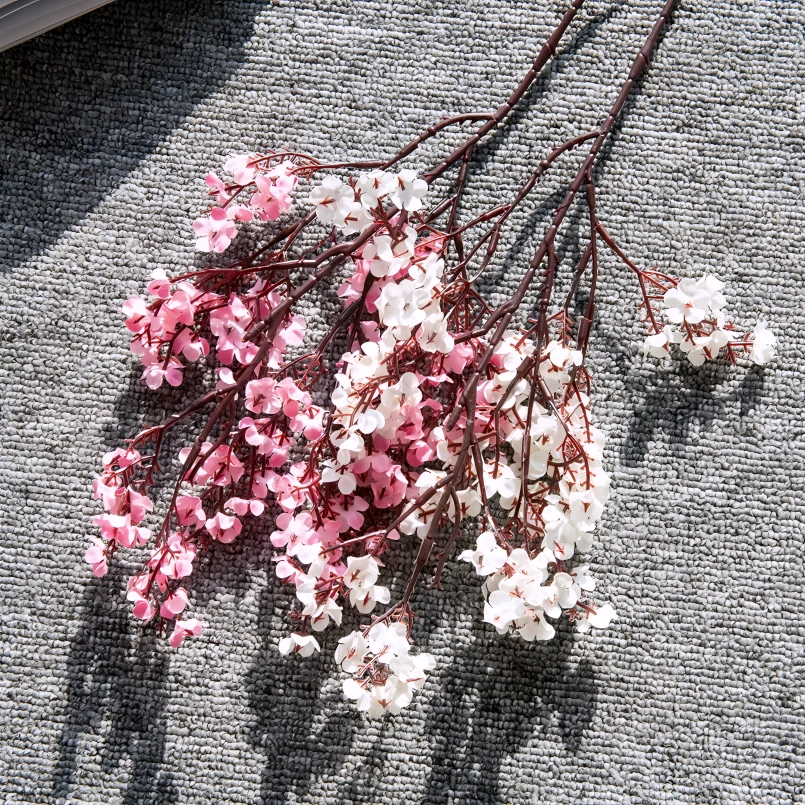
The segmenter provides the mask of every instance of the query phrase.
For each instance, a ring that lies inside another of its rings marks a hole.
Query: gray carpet
[[[802,3],[789,0],[684,0],[599,169],[599,212],[639,264],[690,275],[706,264],[728,282],[729,309],[741,323],[765,317],[781,339],[780,357],[767,368],[661,365],[640,356],[635,287],[622,268],[606,257],[599,320],[593,337],[594,405],[606,433],[615,490],[593,556],[601,591],[621,613],[611,629],[582,636],[563,630],[550,645],[528,645],[498,638],[483,622],[476,578],[466,566],[451,565],[443,592],[419,591],[416,638],[439,666],[408,712],[380,723],[363,721],[342,699],[329,636],[321,659],[287,662],[275,650],[291,597],[274,581],[265,530],[214,551],[193,582],[193,610],[209,624],[206,634],[174,653],[131,620],[122,591],[126,565],[95,581],[81,559],[96,508],[88,488],[102,453],[178,404],[172,392],[145,393],[130,355],[118,307],[158,265],[174,272],[198,262],[188,224],[203,201],[202,175],[234,152],[278,144],[346,158],[388,153],[440,115],[496,106],[525,70],[564,6],[562,0],[460,2],[123,0],[0,56],[0,376],[3,382],[0,469],[2,668],[0,787],[7,803],[573,803],[804,803],[805,799],[803,656],[803,550],[805,447],[803,440],[805,112]],[[572,28],[557,61],[529,94],[525,108],[477,154],[467,209],[506,199],[546,148],[595,124],[610,102],[661,5],[660,0],[592,0]],[[569,157],[545,185],[540,200],[518,218],[487,286],[498,299],[515,282],[575,160]],[[579,210],[560,244],[565,271],[578,249]],[[460,140],[458,131],[427,147],[418,164],[425,166]],[[398,590],[411,561],[411,543],[402,544],[391,567]]]

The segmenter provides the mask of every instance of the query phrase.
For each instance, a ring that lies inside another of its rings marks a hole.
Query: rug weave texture
[[[483,622],[478,579],[463,562],[450,564],[443,589],[417,591],[415,640],[439,662],[426,687],[401,716],[369,723],[343,700],[330,634],[318,659],[287,661],[276,650],[293,597],[274,579],[269,524],[212,553],[191,584],[192,612],[206,622],[205,634],[174,652],[132,619],[123,591],[133,560],[121,560],[105,579],[93,579],[82,558],[98,507],[89,489],[103,453],[180,406],[181,393],[145,390],[129,350],[119,306],[159,267],[173,274],[204,262],[194,251],[190,223],[204,203],[203,176],[235,153],[282,145],[332,159],[388,155],[441,115],[495,108],[517,84],[565,8],[561,0],[398,0],[274,0],[122,0],[0,56],[0,601],[0,790],[5,802],[194,805],[218,803],[493,803],[530,804],[805,803],[804,598],[803,594],[805,258],[805,5],[787,0],[682,0],[597,170],[599,216],[639,265],[691,277],[709,269],[727,282],[728,310],[742,324],[764,319],[780,338],[779,357],[768,367],[659,363],[641,356],[636,287],[625,267],[603,256],[598,318],[592,338],[593,408],[608,438],[606,458],[615,490],[591,556],[602,600],[611,600],[621,616],[609,630],[580,635],[563,628],[552,643],[532,645],[501,638]],[[463,215],[505,202],[550,147],[602,121],[662,4],[659,0],[589,0],[519,111],[477,150]],[[514,287],[581,157],[567,155],[513,225],[483,288],[498,303]],[[585,236],[582,211],[574,207],[558,244],[565,278]],[[301,305],[320,333],[337,310],[332,285]],[[429,142],[412,163],[423,170],[462,141],[459,130]],[[388,564],[392,587],[399,593],[416,549],[404,540]]]

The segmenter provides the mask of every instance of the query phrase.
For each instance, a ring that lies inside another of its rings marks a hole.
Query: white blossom
[[[387,623],[381,620],[369,629],[365,638],[360,632],[354,632],[339,641],[335,654],[336,661],[350,676],[342,682],[345,696],[355,702],[357,709],[371,718],[379,718],[387,712],[397,714],[412,701],[413,693],[424,685],[428,671],[435,667],[435,659],[428,653],[410,654],[410,646],[405,625],[401,623]]]
[[[758,322],[753,330],[752,343],[752,347],[749,354],[750,359],[755,363],[761,365],[765,364],[771,361],[775,354],[776,337],[772,332],[768,330],[764,322]]]
[[[364,663],[366,655],[369,651],[369,645],[361,632],[355,631],[340,639],[335,654],[335,661],[339,664],[346,673],[355,674]]]
[[[395,189],[395,176],[379,169],[366,173],[361,173],[356,184],[356,188],[360,194],[360,200],[363,206],[368,209],[377,207],[379,202]]]
[[[294,632],[290,635],[280,640],[278,645],[280,653],[284,655],[288,655],[292,652],[297,655],[303,657],[311,656],[316,651],[320,651],[320,647],[318,642],[313,636]]]
[[[349,601],[361,614],[366,614],[372,611],[377,603],[386,604],[390,602],[390,591],[386,587],[379,585],[371,585],[364,587],[363,586],[353,587],[349,593]]]
[[[668,290],[664,296],[664,302],[668,319],[675,324],[697,324],[704,320],[714,309],[718,311],[719,307],[713,308],[714,297],[710,287],[719,281],[712,277],[704,276],[700,280],[682,279],[677,286]]]
[[[643,354],[662,359],[668,357],[670,353],[670,346],[676,342],[676,334],[670,325],[665,325],[660,332],[647,336],[643,345]]]
[[[408,169],[403,169],[396,177],[394,190],[391,195],[392,202],[399,208],[413,212],[422,208],[422,199],[428,191],[428,184],[423,180],[417,178],[415,171]]]
[[[373,223],[374,219],[361,203],[356,201],[349,204],[349,206],[344,208],[343,223],[339,219],[336,223],[342,230],[344,234],[354,234],[362,231]]]
[[[492,532],[484,532],[477,539],[475,551],[466,550],[459,555],[458,560],[471,562],[479,575],[488,575],[496,572],[502,568],[508,557],[506,550],[498,545]]]
[[[583,617],[579,618],[576,622],[578,631],[583,633],[588,631],[592,625],[598,628],[605,628],[610,625],[611,621],[617,618],[617,614],[610,604],[604,604],[595,608],[595,613],[585,612]]]
[[[315,206],[315,210],[318,220],[327,225],[334,225],[338,227],[345,227],[345,217],[350,213],[355,197],[354,190],[335,176],[325,176],[320,185],[313,188],[309,196],[309,201]]]
[[[379,575],[379,567],[377,561],[371,556],[367,555],[360,557],[349,557],[347,560],[347,570],[343,577],[344,583],[348,588],[369,588],[376,583]]]

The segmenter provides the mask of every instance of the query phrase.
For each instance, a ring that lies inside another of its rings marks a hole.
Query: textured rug
[[[477,579],[465,565],[451,564],[443,592],[422,589],[416,597],[418,645],[436,655],[439,666],[408,712],[368,723],[343,701],[329,635],[321,658],[289,662],[275,650],[292,599],[273,577],[265,530],[214,551],[192,585],[193,610],[209,625],[204,636],[173,652],[132,620],[123,594],[126,565],[95,581],[82,560],[96,507],[89,488],[103,452],[177,405],[172,393],[146,393],[130,355],[119,309],[156,266],[175,272],[198,262],[189,225],[204,199],[203,176],[233,153],[275,145],[353,158],[391,152],[440,115],[495,107],[518,81],[563,10],[563,0],[455,2],[365,0],[245,2],[233,0],[123,0],[0,56],[0,362],[1,716],[0,790],[8,803],[524,803],[805,803],[805,739],[803,553],[805,446],[803,439],[805,112],[805,7],[789,0],[682,0],[599,170],[599,211],[607,226],[641,265],[692,276],[706,266],[728,282],[729,310],[739,322],[764,318],[780,336],[780,357],[767,368],[659,364],[640,355],[636,289],[622,267],[606,257],[592,355],[595,411],[606,434],[615,490],[592,557],[602,594],[621,614],[610,629],[581,636],[563,629],[551,644],[529,645],[499,638],[483,621]],[[487,198],[505,200],[549,146],[595,125],[609,105],[661,6],[660,0],[590,0],[524,106],[477,154],[466,214]],[[514,227],[486,290],[497,300],[516,282],[576,160],[568,156]],[[565,271],[578,250],[580,214],[574,213],[560,247]],[[458,131],[428,145],[417,163],[425,166],[459,142]],[[413,558],[403,543],[390,568],[399,587]],[[321,325],[333,302],[313,299],[308,310]]]

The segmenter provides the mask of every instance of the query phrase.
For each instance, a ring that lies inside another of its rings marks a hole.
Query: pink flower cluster
[[[273,285],[259,279],[244,293],[225,294],[202,291],[187,279],[172,284],[161,269],[156,269],[147,288],[152,298],[148,301],[138,296],[131,297],[123,305],[127,328],[134,334],[130,350],[141,359],[144,367],[143,378],[151,389],[159,388],[165,380],[172,386],[181,386],[185,365],[180,358],[193,362],[210,354],[210,341],[202,333],[203,326],[209,335],[215,338],[214,356],[223,367],[230,367],[235,361],[243,365],[251,364],[259,348],[246,338],[249,329],[263,320],[283,299]],[[301,345],[304,336],[305,324],[303,317],[298,315],[290,318],[274,339],[274,344],[266,363],[272,370],[280,367],[286,347]],[[231,371],[222,367],[219,371],[219,389],[233,383]]]
[[[227,184],[214,173],[207,174],[206,183],[211,189],[210,193],[218,206],[213,207],[208,214],[195,220],[192,226],[197,237],[196,246],[198,251],[221,253],[227,249],[237,234],[236,222],[247,223],[257,218],[265,222],[275,220],[292,206],[290,195],[297,182],[290,163],[286,161],[276,161],[276,155],[258,155],[233,156],[223,167],[233,176],[234,181]]]
[[[197,277],[170,279],[157,270],[148,286],[150,300],[134,296],[124,304],[127,328],[134,334],[130,348],[144,363],[144,380],[153,389],[166,380],[173,386],[182,383],[183,358],[194,362],[203,357],[218,364],[216,390],[220,395],[232,392],[233,406],[239,400],[248,415],[232,420],[224,436],[180,449],[179,460],[186,468],[144,569],[130,580],[128,593],[136,618],[155,622],[162,632],[174,620],[171,644],[176,646],[187,636],[200,634],[200,622],[178,618],[188,604],[188,594],[178,583],[191,574],[198,552],[214,542],[231,543],[242,532],[244,516],[260,517],[266,510],[265,498],[272,492],[282,506],[296,508],[304,498],[304,468],[298,463],[286,472],[277,472],[288,462],[290,451],[300,435],[312,441],[322,438],[324,410],[314,405],[309,390],[294,378],[294,362],[286,366],[285,352],[302,344],[306,328],[302,315],[285,313],[265,351],[249,335],[283,304],[287,279],[234,278],[232,282],[200,282]],[[146,431],[127,448],[105,455],[102,476],[95,481],[95,496],[103,501],[106,513],[95,519],[102,535],[95,538],[85,557],[97,576],[107,572],[109,558],[119,547],[128,548],[149,544],[152,534],[140,524],[153,505],[145,492],[157,467],[160,436],[153,455],[142,455],[137,447],[150,441],[152,431]],[[254,205],[261,204],[269,218],[281,207],[271,206],[266,196],[268,179],[281,188],[287,171],[283,163],[265,175],[255,175],[255,165],[242,160],[234,167],[237,182],[255,178],[264,189]],[[245,370],[251,379],[237,385]]]

